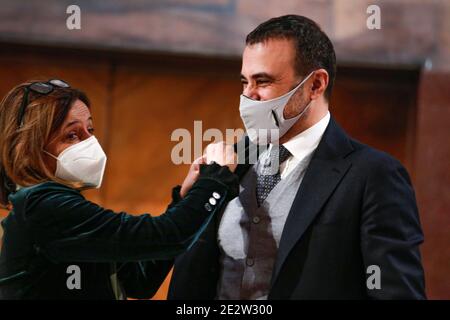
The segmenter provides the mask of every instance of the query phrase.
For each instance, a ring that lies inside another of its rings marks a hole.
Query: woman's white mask
[[[298,85],[293,89],[280,97],[269,100],[262,101],[254,100],[244,95],[240,95],[240,107],[239,107],[241,118],[245,126],[249,139],[256,144],[266,144],[278,141],[297,121],[308,109],[310,106],[312,101],[307,105],[301,113],[293,118],[285,119],[283,113],[285,107],[291,98],[295,93],[315,71],[313,71]]]
[[[64,180],[84,183],[86,187],[99,188],[102,182],[106,164],[107,157],[95,136],[91,136],[91,137],[83,141],[73,145],[67,148],[60,153],[58,157],[51,154],[44,150],[44,152],[57,160],[57,166],[55,176]]]

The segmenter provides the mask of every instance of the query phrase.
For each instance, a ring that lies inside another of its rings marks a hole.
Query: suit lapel
[[[284,227],[274,268],[272,280],[272,284],[274,284],[282,266],[290,252],[302,236],[308,227],[320,211],[323,205],[333,192],[351,165],[349,161],[345,159],[345,156],[352,151],[352,147],[345,133],[338,127],[332,117],[329,124],[315,153],[312,158],[295,198]]]

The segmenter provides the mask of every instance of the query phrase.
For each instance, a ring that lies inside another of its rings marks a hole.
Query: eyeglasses
[[[61,80],[57,79],[53,79],[46,82],[36,82],[32,83],[26,87],[25,86],[24,92],[24,96],[19,110],[18,123],[19,128],[23,126],[23,120],[28,102],[29,91],[45,95],[51,93],[55,87],[62,88],[69,88],[70,86],[69,84]]]

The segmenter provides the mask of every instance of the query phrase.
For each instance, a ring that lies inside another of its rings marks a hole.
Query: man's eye
[[[95,129],[93,128],[89,128],[88,131],[91,135],[92,134],[95,132]]]
[[[269,81],[267,80],[259,80],[255,83],[257,83],[257,85],[265,85],[269,83]]]

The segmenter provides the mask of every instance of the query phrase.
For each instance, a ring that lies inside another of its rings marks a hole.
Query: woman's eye
[[[71,141],[78,139],[78,137],[76,133],[69,133],[67,136],[68,140],[72,140]]]
[[[95,130],[94,128],[89,128],[88,131],[90,134],[94,134]]]

